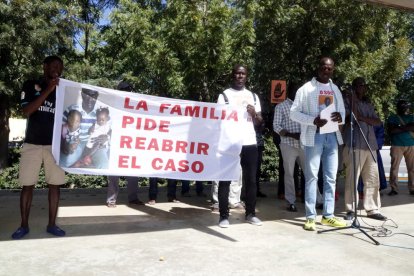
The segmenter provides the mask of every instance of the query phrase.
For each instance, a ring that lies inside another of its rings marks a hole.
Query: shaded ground
[[[276,198],[276,183],[263,183],[263,190],[269,197],[258,199],[257,208],[259,217],[264,221],[264,226],[258,227],[245,223],[243,211],[233,211],[230,219],[231,227],[223,230],[217,226],[218,214],[212,213],[206,198],[197,197],[193,188],[191,198],[179,198],[182,203],[168,203],[166,199],[166,189],[161,187],[159,202],[153,206],[148,205],[133,207],[126,205],[126,190],[121,191],[117,209],[105,207],[106,189],[90,190],[75,189],[63,191],[58,223],[67,233],[67,237],[55,238],[45,232],[47,221],[47,192],[38,189],[35,194],[30,220],[30,234],[22,240],[14,241],[9,237],[19,224],[19,192],[0,191],[1,202],[0,207],[0,275],[203,275],[312,275],[333,275],[339,273],[343,275],[411,275],[414,270],[414,237],[405,234],[414,235],[414,199],[403,187],[397,197],[382,196],[383,214],[392,218],[383,225],[393,233],[388,237],[375,237],[382,245],[376,246],[357,229],[348,229],[320,234],[304,231],[302,227],[304,220],[304,203],[298,203],[298,214],[285,211],[285,202]],[[363,210],[360,224],[378,227],[384,223],[366,218]],[[342,196],[337,204],[337,215],[343,214]],[[147,199],[147,188],[141,188],[140,199]],[[377,230],[367,230],[369,235],[379,235]],[[318,224],[317,229],[330,229]],[[205,187],[208,194],[211,187]]]

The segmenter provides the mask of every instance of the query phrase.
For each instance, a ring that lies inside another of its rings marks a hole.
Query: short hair
[[[130,92],[134,91],[133,87],[129,82],[125,81],[121,81],[117,86],[117,90],[126,91],[126,92]]]
[[[404,99],[399,99],[397,103],[397,109],[401,110],[402,109],[407,109],[411,108],[411,106],[410,102]]]
[[[355,78],[352,82],[352,87],[355,88],[357,84],[362,83],[366,84],[365,79],[362,77],[359,77]]]
[[[78,115],[81,119],[82,117],[82,116],[81,112],[75,109],[73,109],[69,111],[67,117],[67,118],[71,117],[75,115]]]
[[[332,61],[334,63],[335,63],[333,59],[334,58],[332,58],[329,56],[321,56],[318,62],[318,66],[319,66],[323,65],[323,61],[328,59]]]
[[[43,64],[47,64],[48,65],[55,61],[57,61],[63,65],[63,61],[60,57],[53,55],[49,56],[48,56],[43,60]]]
[[[81,92],[83,93],[81,94],[85,94],[93,98],[97,99],[99,94],[99,92],[95,90],[86,88],[82,88]]]
[[[236,70],[240,68],[241,67],[242,67],[246,69],[246,74],[248,71],[248,70],[246,66],[242,64],[236,64],[233,66],[232,73],[233,74],[234,74]]]
[[[96,110],[96,114],[97,118],[100,114],[107,114],[105,115],[109,116],[109,111],[108,107],[100,107],[100,108]]]

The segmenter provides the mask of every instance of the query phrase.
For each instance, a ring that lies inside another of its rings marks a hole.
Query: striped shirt
[[[274,118],[273,123],[273,130],[279,134],[284,129],[291,133],[300,133],[301,128],[299,123],[295,122],[290,119],[290,109],[293,103],[292,99],[287,98],[286,100],[279,104],[275,106]],[[281,136],[281,143],[287,144],[298,149],[300,146],[299,140],[289,137],[285,136]]]
[[[316,125],[313,123],[316,117],[319,116],[319,103],[320,87],[324,85],[320,83],[314,77],[312,80],[306,83],[297,91],[295,99],[291,108],[290,118],[295,121],[301,124],[301,132],[300,141],[303,146],[314,146],[314,140],[317,129]],[[338,87],[330,80],[329,85],[333,93],[334,102],[336,111],[340,113],[342,118],[342,124],[344,123],[345,117],[345,109],[342,95]],[[339,130],[336,133],[338,144],[343,144],[342,136]]]
[[[68,107],[64,112],[63,117],[63,121],[67,123],[67,117],[70,111],[74,109],[79,111],[81,113],[82,117],[80,125],[80,131],[79,138],[81,142],[85,142],[86,143],[89,137],[89,130],[92,125],[96,122],[96,108],[89,113],[88,113],[83,109],[81,105],[75,104],[73,104]]]

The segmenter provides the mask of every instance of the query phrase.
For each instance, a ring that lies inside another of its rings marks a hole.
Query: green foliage
[[[107,177],[102,175],[98,176],[94,175],[83,175],[71,174],[67,174],[66,176],[67,186],[77,188],[101,188],[107,186]]]
[[[0,189],[16,189],[20,188],[18,181],[19,164],[17,163],[10,167],[3,169],[0,175]]]
[[[66,6],[59,1],[34,1],[22,0],[20,1],[1,1],[0,6],[0,85],[1,92],[9,96],[13,113],[17,108],[20,94],[19,94],[23,81],[28,78],[37,77],[41,68],[41,63],[45,56],[51,54],[56,54],[64,56],[70,56],[73,52],[72,37],[73,33],[70,27],[70,21],[62,11]]]
[[[278,168],[279,164],[278,153],[277,149],[273,141],[272,134],[271,136],[269,132],[265,137],[265,149],[263,153],[263,160],[261,168],[262,172],[261,174],[260,181],[274,181],[278,179],[279,178],[278,173]]]

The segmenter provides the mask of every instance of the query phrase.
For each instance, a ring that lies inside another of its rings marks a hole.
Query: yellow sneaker
[[[303,227],[305,230],[310,231],[315,231],[316,229],[315,220],[313,219],[307,219]]]
[[[347,223],[346,222],[335,217],[328,218],[322,217],[321,224],[334,227],[346,227],[347,225]]]

